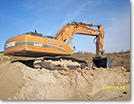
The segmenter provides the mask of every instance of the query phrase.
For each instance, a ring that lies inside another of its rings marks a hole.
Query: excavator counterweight
[[[66,69],[64,68],[75,69],[80,68],[82,69],[86,67],[87,67],[87,62],[83,60],[79,60],[74,58],[67,57],[73,54],[73,52],[69,45],[72,39],[74,34],[86,35],[91,36],[95,36],[96,42],[95,41],[96,47],[96,57],[94,57],[92,61],[93,61],[92,67],[103,67],[107,68],[107,67],[111,68],[113,64],[112,59],[109,57],[103,55],[103,54],[105,50],[102,49],[104,45],[103,42],[104,34],[104,30],[102,26],[103,25],[94,25],[93,23],[89,24],[80,22],[72,22],[74,23],[69,23],[65,25],[59,30],[55,36],[56,37],[49,36],[43,37],[43,35],[38,33],[36,32],[38,31],[32,32],[28,32],[18,36],[13,37],[7,40],[4,46],[4,54],[7,55],[17,55],[21,56],[38,57],[34,62],[32,61],[34,67],[37,68],[46,68],[54,70],[55,69]],[[90,27],[97,27],[97,29],[94,29]]]

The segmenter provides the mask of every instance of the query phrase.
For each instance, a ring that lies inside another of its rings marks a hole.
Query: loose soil
[[[79,69],[75,70],[55,70],[41,69],[36,69],[26,66],[24,63],[15,61],[12,60],[16,57],[10,56],[4,56],[3,53],[0,53],[0,60],[1,58],[0,65],[0,100],[130,100],[130,72],[124,72],[120,70],[120,66],[113,67],[112,69],[100,68],[94,68],[95,70],[88,68],[86,68],[82,70]],[[109,86],[113,88],[102,89],[105,87],[105,88]],[[114,87],[118,87],[116,86],[120,87],[114,89]],[[126,86],[124,88],[120,88],[124,86]]]

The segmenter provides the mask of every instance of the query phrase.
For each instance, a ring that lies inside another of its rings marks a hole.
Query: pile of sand
[[[129,100],[130,98],[130,72],[122,72],[118,67],[113,69],[97,68],[95,70],[89,69],[83,69],[82,71],[78,70],[49,70],[45,69],[39,70],[31,68],[19,62],[16,62],[12,63],[9,61],[2,61],[4,62],[0,62],[0,98],[2,100]],[[105,86],[125,86],[125,89],[107,89],[103,90],[104,85]]]

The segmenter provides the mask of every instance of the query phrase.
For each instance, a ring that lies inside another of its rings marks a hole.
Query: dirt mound
[[[129,100],[130,98],[130,72],[123,72],[117,67],[113,69],[97,68],[95,68],[95,70],[90,69],[86,69],[80,70],[81,69],[73,70],[49,70],[45,69],[39,70],[31,68],[19,62],[10,63],[12,62],[10,61],[1,61],[0,64],[3,67],[0,67],[0,99],[3,100]],[[113,89],[105,89],[103,88],[107,86],[115,87],[120,86],[125,86],[125,88]]]

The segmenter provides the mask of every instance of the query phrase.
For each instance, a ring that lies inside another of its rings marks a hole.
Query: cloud
[[[104,39],[105,43],[104,43],[106,51],[110,52],[117,51],[126,50],[130,49],[130,15],[128,11],[127,13],[125,12],[119,16],[111,18],[112,22],[113,21],[111,25],[112,26],[110,26],[106,29],[105,30],[105,37]]]
[[[73,9],[73,11],[72,9],[70,13],[66,14],[66,18],[65,16],[66,19],[58,26],[60,27],[66,24],[67,22],[68,24],[71,20],[71,22],[75,20],[74,19],[80,15],[81,15],[82,11],[87,8],[85,7],[88,6],[92,6],[90,5],[94,6],[99,5],[105,3],[100,0],[95,1],[91,0],[88,1],[86,1],[79,6]]]
[[[83,10],[85,6],[89,4],[89,2],[87,3],[87,2],[82,4],[78,7],[80,8],[74,8],[73,10],[69,10],[71,11],[65,15],[64,18],[65,18],[64,21],[63,21],[58,25],[59,26],[55,28],[55,30],[59,30],[60,28],[68,23],[73,22],[77,16],[79,16],[81,11]],[[54,30],[50,30],[51,32]]]
[[[27,10],[33,9],[33,8],[38,6],[43,2],[41,1],[37,0],[39,1],[29,0],[23,0],[22,3],[25,7]]]

